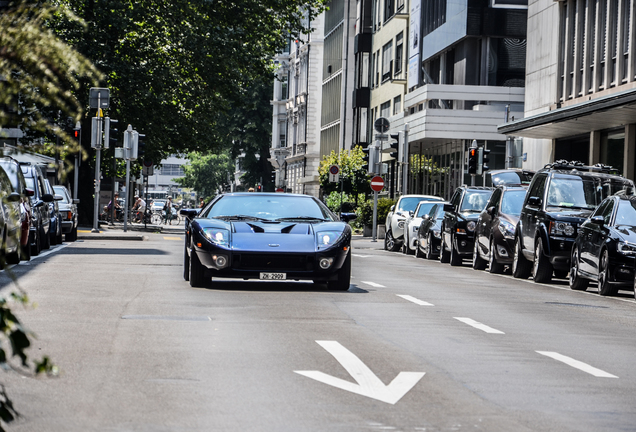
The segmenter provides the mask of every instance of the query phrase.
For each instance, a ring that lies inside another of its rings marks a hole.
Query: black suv
[[[477,219],[487,204],[494,189],[489,187],[461,186],[456,189],[448,204],[444,205],[445,214],[442,222],[441,233],[441,241],[440,262],[445,263],[449,262],[453,266],[461,265],[464,258],[472,258],[474,246],[474,233]]]
[[[46,192],[45,178],[39,166],[33,165],[29,162],[19,162],[28,188],[34,191],[34,195],[30,197],[34,223],[32,224],[30,240],[31,246],[31,251],[33,255],[38,255],[42,249],[48,249],[50,246],[50,210],[49,205],[44,204],[54,202],[54,196]]]
[[[514,277],[525,278],[532,275],[535,282],[549,282],[553,275],[558,278],[566,277],[569,270],[572,247],[577,235],[577,229],[606,197],[618,193],[630,195],[634,194],[634,182],[616,174],[616,170],[605,165],[586,166],[580,162],[558,161],[547,165],[534,176],[523,204],[515,234],[515,248],[512,268]]]

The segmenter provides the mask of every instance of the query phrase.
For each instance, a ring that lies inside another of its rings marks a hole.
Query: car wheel
[[[415,251],[410,248],[410,239],[407,243],[406,238],[405,240],[406,254],[409,255],[414,255],[415,253]]]
[[[27,240],[27,244],[23,246],[21,245],[20,244],[21,252],[21,260],[24,261],[30,261],[31,257],[31,249],[30,240]]]
[[[458,253],[454,245],[455,243],[454,239],[455,238],[451,237],[450,253],[450,257],[449,261],[451,266],[461,266],[463,261],[461,257]]]
[[[328,281],[327,285],[329,290],[347,291],[350,285],[351,267],[351,253],[348,253],[347,257],[341,268],[337,274],[337,280],[333,281]]]
[[[604,249],[601,254],[601,257],[599,261],[598,284],[598,293],[602,296],[609,296],[614,295],[618,292],[618,287],[611,285],[609,281],[609,255],[607,249]]]
[[[430,233],[428,236],[426,252],[426,257],[429,261],[430,260],[434,259],[435,255],[433,251],[433,244],[432,239],[433,241],[433,237]]]
[[[532,273],[534,282],[541,283],[549,283],[552,278],[553,269],[551,264],[545,255],[543,251],[543,246],[541,238],[537,238],[535,242],[535,253],[533,269]]]
[[[424,256],[424,255],[420,248],[419,241],[418,239],[416,242],[416,247],[415,254],[416,258],[423,258]]]
[[[160,225],[161,223],[161,217],[159,214],[155,213],[151,215],[151,224],[156,225]]]
[[[33,243],[33,245],[31,248],[31,254],[32,256],[36,256],[40,254],[41,250],[41,243],[40,239],[39,230],[36,230],[37,234],[32,234],[36,237],[33,242],[30,241],[29,243]]]
[[[580,276],[579,271],[579,253],[577,248],[575,247],[572,253],[571,260],[571,264],[569,281],[569,285],[572,290],[586,290],[588,286],[588,280]]]
[[[56,245],[57,243],[57,228],[55,231],[51,229],[53,227],[51,227],[49,231],[49,245]]]
[[[61,227],[61,223],[59,226],[59,230],[57,236],[57,244],[62,244],[63,242],[63,235]]]
[[[496,258],[495,251],[493,242],[491,239],[490,246],[489,262],[488,260],[489,266],[489,272],[493,274],[500,274],[504,272],[504,265],[498,262]]]
[[[18,239],[15,252],[8,254],[7,253],[6,260],[7,264],[18,264],[21,260],[21,245],[19,239]]]
[[[476,238],[474,244],[473,257],[472,266],[474,270],[485,270],[485,269],[487,265],[487,261],[481,257],[479,250],[479,244]]]
[[[389,251],[394,252],[398,250],[399,246],[397,242],[394,238],[391,231],[389,230],[385,233],[384,249]]]
[[[189,266],[189,280],[191,287],[206,287],[205,268],[201,263],[195,250],[191,249],[190,253]]]
[[[43,228],[41,233],[40,238],[42,241],[41,245],[41,249],[45,250],[50,248],[51,245],[50,240],[50,235],[44,234]]]
[[[519,278],[526,279],[530,276],[532,268],[532,264],[526,259],[522,252],[519,238],[517,237],[515,241],[515,249],[512,267],[512,273],[514,278]]]
[[[77,240],[77,227],[76,227],[72,229],[72,231],[65,235],[65,240],[68,242],[73,242]]]
[[[190,259],[187,252],[187,247],[188,246],[184,247],[184,262],[183,264],[184,268],[184,272],[183,276],[186,282],[190,280]]]
[[[442,237],[441,243],[439,259],[441,263],[449,263],[450,261],[450,252],[446,250],[445,243]]]

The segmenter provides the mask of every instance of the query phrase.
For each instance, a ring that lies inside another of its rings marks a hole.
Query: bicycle
[[[178,213],[174,212],[173,211],[170,215],[166,215],[165,212],[161,214],[160,215],[160,219],[159,224],[173,224],[178,225],[181,223],[182,219]]]

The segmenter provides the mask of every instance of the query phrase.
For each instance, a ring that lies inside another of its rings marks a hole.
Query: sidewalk
[[[377,241],[375,242],[372,241],[372,237],[364,237],[361,235],[352,235],[352,249],[371,249],[382,250],[384,246],[384,238],[377,238]]]
[[[99,223],[99,233],[92,233],[92,226],[82,226],[78,227],[78,239],[85,240],[123,240],[142,241],[148,239],[147,234],[158,233],[176,235],[184,234],[184,225],[150,225],[128,223],[126,232],[124,232],[124,224],[118,221],[112,225],[104,223]]]

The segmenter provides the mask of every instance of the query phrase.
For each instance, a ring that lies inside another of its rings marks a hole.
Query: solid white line
[[[72,243],[65,243],[56,246],[52,246],[49,250],[43,251],[38,255],[36,256],[31,256],[31,261],[48,256],[48,255],[56,252],[70,245]],[[29,261],[21,261],[20,264],[23,264],[28,265]]]
[[[564,363],[570,366],[597,377],[608,378],[618,378],[617,376],[613,375],[582,362],[555,352],[543,351],[535,351],[538,353]]]
[[[378,284],[374,282],[366,281],[360,281],[363,283],[369,285],[373,287],[380,288],[385,288],[385,286]]]
[[[396,295],[406,300],[422,306],[434,306],[433,304],[423,301],[409,295]]]
[[[461,317],[453,317],[456,319],[462,322],[487,333],[496,334],[506,334],[503,332],[498,330],[478,322],[469,318]]]
[[[352,252],[352,256],[361,258],[365,258],[371,256],[369,255],[365,255],[353,254]]]

